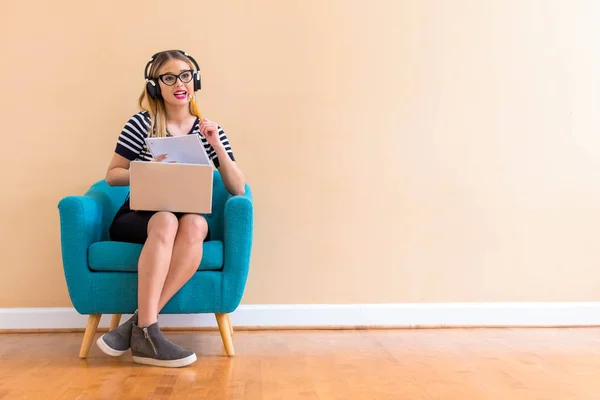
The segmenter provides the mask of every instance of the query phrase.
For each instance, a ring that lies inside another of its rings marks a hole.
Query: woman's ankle
[[[137,326],[141,328],[149,327],[151,325],[157,322],[157,317],[142,316],[141,314],[138,314],[138,321]]]

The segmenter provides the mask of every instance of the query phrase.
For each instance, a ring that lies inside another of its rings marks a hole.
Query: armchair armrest
[[[92,283],[92,273],[89,269],[87,257],[89,245],[100,240],[102,232],[102,207],[99,201],[88,195],[82,196],[69,196],[62,199],[59,203],[61,246],[63,267],[69,294],[74,306],[78,311],[83,313],[80,306],[89,303],[90,287]]]
[[[246,185],[245,195],[231,197],[226,201],[224,211],[224,261],[222,285],[222,306],[225,312],[233,312],[239,304],[243,295],[249,271],[253,236],[253,199],[250,187]]]

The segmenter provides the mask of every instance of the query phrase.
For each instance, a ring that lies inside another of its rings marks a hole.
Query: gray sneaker
[[[130,347],[130,341],[133,324],[138,322],[138,314],[136,310],[132,317],[124,323],[115,329],[101,336],[96,342],[99,348],[106,354],[112,356],[119,356],[125,353]]]
[[[134,323],[131,336],[131,348],[133,361],[137,363],[142,364],[164,367],[181,367],[186,366],[196,361],[196,357],[195,353],[173,343],[164,337],[160,330],[158,323],[155,323],[146,328],[140,328]]]

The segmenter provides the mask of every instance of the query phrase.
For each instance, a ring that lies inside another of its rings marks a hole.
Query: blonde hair
[[[149,113],[151,121],[150,129],[148,133],[148,137],[163,137],[167,136],[167,116],[163,98],[154,99],[150,97],[146,88],[146,83],[144,83],[144,89],[139,97],[138,104],[141,110]],[[180,60],[185,62],[189,65],[191,69],[195,69],[193,63],[184,55],[178,51],[165,51],[158,54],[152,63],[148,75],[148,79],[154,79],[157,85],[159,85],[158,72],[162,65],[169,60],[174,59]],[[193,114],[192,106],[190,103],[190,113]]]

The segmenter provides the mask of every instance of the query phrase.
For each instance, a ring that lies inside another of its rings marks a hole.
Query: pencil
[[[200,120],[202,120],[202,117],[198,109],[194,99],[191,95],[190,98],[190,99],[195,113]]]

